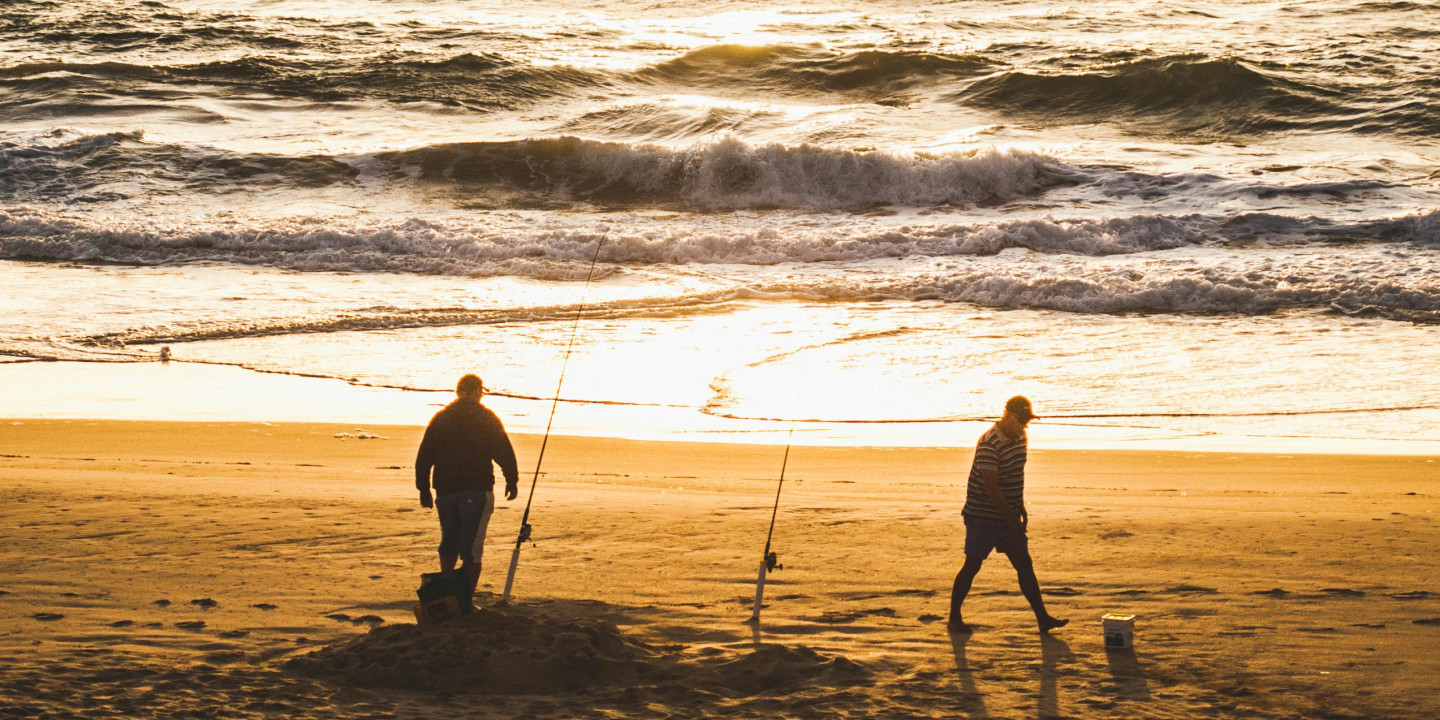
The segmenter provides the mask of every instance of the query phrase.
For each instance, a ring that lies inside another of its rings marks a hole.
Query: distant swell
[[[562,66],[539,66],[491,54],[463,54],[446,57],[392,53],[356,59],[308,59],[262,56],[184,65],[147,65],[119,62],[64,63],[56,62],[25,63],[0,69],[0,87],[30,97],[12,110],[21,116],[67,109],[67,103],[94,101],[95,95],[163,100],[182,87],[198,93],[197,86],[228,89],[232,96],[260,93],[325,102],[342,102],[369,98],[400,103],[431,103],[483,111],[518,108],[535,101],[606,81],[598,74]]]
[[[699,49],[636,71],[592,71],[561,65],[538,64],[496,53],[387,52],[356,57],[329,58],[260,54],[202,63],[169,63],[31,61],[0,68],[0,86],[17,96],[0,100],[0,106],[20,117],[40,117],[58,110],[82,111],[80,106],[99,97],[173,101],[178,90],[197,96],[244,97],[258,93],[326,102],[372,99],[400,103],[431,103],[483,112],[522,108],[541,99],[565,95],[579,90],[659,85],[677,89],[730,88],[746,92],[803,93],[846,93],[877,102],[903,100],[912,89],[975,77],[991,70],[995,62],[980,56],[893,50],[872,50],[844,53],[791,45],[718,45]],[[105,112],[103,104],[89,112]]]
[[[954,96],[962,103],[1022,115],[1041,123],[1087,122],[1108,123],[1120,122],[1178,133],[1238,134],[1288,130],[1349,128],[1360,131],[1436,132],[1440,127],[1432,111],[1424,102],[1395,104],[1397,99],[1413,98],[1413,88],[1394,88],[1394,98],[1380,86],[1361,96],[1359,88],[1339,89],[1319,86],[1288,77],[1284,68],[1264,66],[1235,59],[1184,55],[1131,61],[1069,73],[1042,74],[1018,70],[999,73],[977,81]]]
[[[972,77],[990,70],[996,62],[979,55],[893,50],[869,50],[851,53],[839,53],[818,48],[788,45],[718,45],[702,48],[637,72],[634,76],[640,80],[675,86],[737,88],[752,92],[757,90],[854,93],[878,101],[900,97],[900,93],[914,88]]]

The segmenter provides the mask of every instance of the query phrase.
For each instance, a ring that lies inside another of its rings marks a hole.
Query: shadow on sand
[[[990,717],[984,699],[974,681],[973,670],[969,665],[966,653],[966,647],[973,634],[967,632],[963,633],[951,632],[950,637],[953,649],[957,675],[960,685],[960,695],[959,699],[964,710],[972,717]]]
[[[1121,699],[1147,701],[1152,699],[1143,665],[1133,648],[1107,648],[1106,653],[1109,670],[1113,681],[1117,697]]]
[[[1037,718],[1055,718],[1062,717],[1059,707],[1059,695],[1056,669],[1060,664],[1073,662],[1075,657],[1068,644],[1058,637],[1046,634],[1041,634],[1041,672],[1037,710]]]

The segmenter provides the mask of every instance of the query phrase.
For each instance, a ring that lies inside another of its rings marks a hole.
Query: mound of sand
[[[547,695],[623,685],[648,684],[665,679],[667,664],[651,646],[622,634],[613,624],[594,620],[560,619],[542,612],[502,606],[481,608],[466,616],[431,625],[396,625],[375,628],[366,634],[288,661],[286,669],[306,676],[331,678],[356,685],[428,691]]]
[[[747,652],[723,653],[698,660],[684,659],[680,650],[657,648],[625,634],[616,625],[602,620],[563,618],[526,606],[479,607],[473,614],[430,625],[400,624],[382,627],[286,662],[285,669],[296,674],[366,687],[385,687],[416,691],[516,695],[558,695],[627,687],[695,690],[734,697],[786,691],[813,686],[847,687],[868,682],[871,671],[847,659],[828,657],[803,646],[763,645]]]
[[[752,652],[732,658],[711,660],[693,668],[690,679],[693,686],[740,696],[789,691],[803,687],[847,687],[864,683],[870,679],[870,670],[844,657],[830,658],[804,646],[764,645]]]

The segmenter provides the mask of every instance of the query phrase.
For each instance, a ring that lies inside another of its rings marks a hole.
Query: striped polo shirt
[[[1023,507],[1024,469],[1027,458],[1027,438],[1023,431],[1018,438],[1009,438],[995,425],[978,440],[967,487],[966,502],[962,512],[962,516],[998,520],[1004,519],[993,503],[984,485],[982,469],[995,469],[1002,495],[1017,515]]]

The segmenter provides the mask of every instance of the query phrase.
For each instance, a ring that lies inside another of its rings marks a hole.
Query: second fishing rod
[[[578,328],[584,312],[588,292],[601,249],[608,238],[608,227],[597,241],[564,356],[545,431],[538,455],[522,520],[512,552],[501,602],[507,602],[511,599],[513,585],[523,544],[530,539],[533,529],[529,522],[534,497],[555,415]]]
[[[746,622],[758,624],[763,604],[763,596],[768,573],[784,568],[778,561],[778,554],[771,549],[781,494],[783,488],[789,455],[793,444],[794,422],[792,421],[790,426],[772,510],[772,515],[764,549],[759,566],[752,612],[751,616]]]

